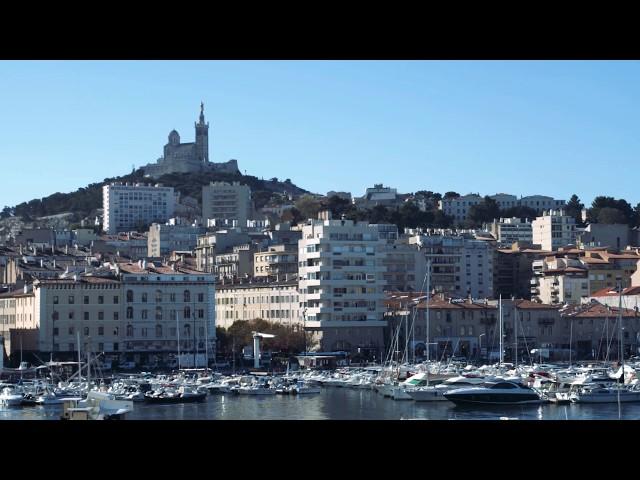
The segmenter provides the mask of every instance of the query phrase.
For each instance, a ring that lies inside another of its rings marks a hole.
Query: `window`
[[[184,327],[184,335],[188,337],[192,336],[191,335],[191,329],[190,324],[185,324]]]
[[[129,303],[133,302],[134,298],[133,291],[131,290],[127,290],[127,302]]]
[[[99,326],[98,329],[98,334],[99,336],[103,336],[104,334],[104,328],[103,326]]]
[[[69,304],[74,304],[75,302],[75,297],[72,295],[70,295],[69,298]]]
[[[133,319],[133,308],[131,307],[127,307],[126,316],[127,319]]]
[[[156,303],[161,303],[162,301],[162,291],[160,290],[156,290],[156,294],[155,299]]]
[[[89,304],[89,296],[86,296],[85,294],[83,301],[84,304]]]
[[[69,347],[68,350],[70,351],[74,351],[74,345],[73,343],[69,343]]]
[[[190,308],[188,306],[184,308],[184,318],[187,319],[191,317]]]
[[[54,296],[53,299],[53,304],[58,304],[59,302],[58,296]]]
[[[119,328],[117,327],[115,327],[113,333],[114,336],[118,336],[119,332]]]
[[[140,300],[144,303],[148,302],[147,301],[147,294],[148,293],[144,292],[142,294],[142,300]]]
[[[84,327],[84,335],[87,336],[89,335],[90,331],[89,327]]]
[[[55,310],[52,314],[52,320],[54,320],[54,321],[59,319],[59,313],[56,311]]]
[[[190,292],[189,290],[185,290],[183,295],[185,303],[190,301]]]
[[[119,302],[119,296],[114,296],[113,298],[113,302],[114,304],[118,304]]]
[[[58,329],[56,326],[53,330],[53,335],[55,335],[53,336],[58,335],[59,330]]]
[[[89,312],[84,312],[84,320],[87,321],[89,320]]]
[[[104,296],[99,296],[98,299],[98,304],[104,304]]]
[[[198,302],[203,302],[204,300],[204,295],[203,293],[199,293],[198,296]]]
[[[69,335],[73,335],[74,333],[74,327],[72,326],[71,325],[68,329],[68,333]]]
[[[99,343],[98,346],[98,350],[100,351],[104,351],[104,345],[103,343]]]
[[[119,349],[119,345],[118,343],[114,343],[113,345],[113,349],[114,351],[118,351]]]
[[[98,314],[98,320],[104,320],[104,313],[103,311],[99,311]]]
[[[156,337],[158,338],[162,337],[162,325],[156,325]]]
[[[170,296],[170,302],[174,303],[175,301],[176,303],[176,295],[175,293],[171,293]]]
[[[74,312],[72,311],[71,310],[68,314],[68,317],[71,321],[74,317]]]
[[[156,320],[162,320],[163,316],[163,314],[162,307],[156,307],[156,309],[155,316]]]
[[[134,330],[132,325],[130,323],[126,328],[126,336],[129,337],[133,337],[134,333]]]
[[[115,320],[119,320],[119,312],[113,312],[113,319]]]

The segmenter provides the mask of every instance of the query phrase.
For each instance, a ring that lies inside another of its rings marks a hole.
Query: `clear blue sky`
[[[0,66],[0,163],[3,167],[0,207],[75,189],[125,172],[158,159],[171,129],[177,129],[183,142],[194,141],[194,126],[202,99],[210,126],[210,155],[212,162],[237,158],[242,171],[259,177],[289,179],[301,187],[323,194],[330,190],[349,191],[358,196],[375,183],[383,183],[406,193],[420,190],[492,193],[505,192],[520,195],[543,194],[567,200],[574,192],[587,204],[599,193],[624,198],[635,206],[640,200],[636,185],[636,168],[640,151],[640,62],[569,61],[67,61],[1,61]]]

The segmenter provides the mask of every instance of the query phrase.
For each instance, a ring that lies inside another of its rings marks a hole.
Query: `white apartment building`
[[[495,201],[501,210],[504,210],[515,207],[524,206],[535,209],[539,214],[546,209],[556,209],[565,206],[565,200],[556,200],[550,197],[539,195],[528,196],[519,198],[514,195],[503,193],[488,196]],[[460,223],[466,219],[471,206],[480,204],[485,198],[477,194],[469,194],[455,198],[442,199],[439,203],[439,208],[445,214],[453,217],[456,223]]]
[[[384,318],[384,289],[382,253],[386,241],[381,239],[377,227],[361,222],[325,219],[321,220],[310,220],[308,224],[302,226],[302,238],[299,242],[299,289],[305,301],[305,327],[319,343],[320,350],[329,351],[344,350],[372,355],[379,352],[383,345],[383,329],[386,325]]]
[[[576,229],[575,220],[572,216],[565,215],[563,210],[550,210],[544,212],[542,217],[538,217],[532,221],[532,243],[535,245],[540,245],[543,250],[551,251],[569,245],[575,245],[577,233]]]
[[[149,225],[154,222],[163,223],[174,216],[175,204],[174,189],[170,187],[163,187],[158,184],[154,185],[121,183],[114,183],[103,186],[103,203],[104,215],[103,230],[110,235],[128,231],[134,231],[143,226]]]
[[[493,248],[489,242],[458,236],[420,233],[408,238],[409,244],[416,246],[431,263],[431,289],[448,295],[452,297],[466,297],[470,295],[474,298],[493,298]]]
[[[212,182],[208,185],[202,187],[202,215],[205,222],[209,220],[233,220],[237,221],[237,226],[244,228],[247,226],[247,221],[251,215],[251,191],[248,185],[242,185],[238,182],[229,183],[223,182]]]
[[[504,218],[496,219],[490,226],[489,230],[493,236],[497,239],[498,243],[505,245],[511,245],[516,242],[532,243],[533,236],[532,231],[532,224],[526,218],[524,222],[519,218],[514,217],[510,218]]]
[[[299,328],[303,323],[303,308],[297,281],[289,282],[242,283],[222,284],[218,285],[216,293],[216,326],[228,328],[237,320],[246,321],[257,319],[262,319],[294,328]]]

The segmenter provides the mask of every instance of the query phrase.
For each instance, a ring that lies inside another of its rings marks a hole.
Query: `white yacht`
[[[438,385],[419,387],[411,390],[407,390],[407,394],[415,401],[447,401],[447,398],[444,397],[444,393],[459,388],[482,385],[488,380],[484,377],[476,376],[457,376],[446,380]]]
[[[575,403],[617,403],[619,400],[621,403],[640,402],[640,390],[616,384],[610,386],[592,385],[586,385],[581,389],[573,392],[569,395],[569,399]]]

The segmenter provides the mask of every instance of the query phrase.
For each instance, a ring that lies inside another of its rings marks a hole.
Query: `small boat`
[[[577,403],[617,403],[619,400],[621,403],[640,402],[640,390],[633,389],[620,385],[612,385],[608,387],[597,385],[584,386],[581,390],[570,393],[570,401]]]
[[[0,405],[7,406],[20,406],[22,402],[23,398],[23,394],[18,394],[15,390],[9,387],[5,387],[0,394]]]
[[[541,396],[534,390],[527,386],[513,382],[502,381],[486,387],[474,387],[454,389],[444,393],[444,397],[456,404],[467,405],[510,405],[539,404],[544,402]]]
[[[299,395],[310,394],[316,394],[321,392],[320,387],[315,386],[311,386],[302,381],[300,381],[290,389],[291,393]]]
[[[188,388],[183,386],[178,388],[177,390],[166,390],[162,389],[155,391],[145,392],[145,401],[148,403],[162,404],[181,403],[203,402],[207,396],[207,392],[195,392]]]

